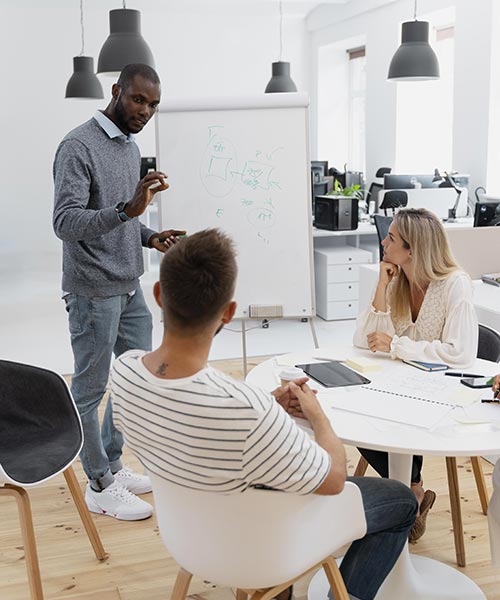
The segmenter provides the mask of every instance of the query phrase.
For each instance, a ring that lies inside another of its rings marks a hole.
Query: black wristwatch
[[[119,219],[123,222],[127,221],[132,220],[133,217],[128,216],[125,212],[125,209],[128,203],[120,202],[115,206],[115,210]]]

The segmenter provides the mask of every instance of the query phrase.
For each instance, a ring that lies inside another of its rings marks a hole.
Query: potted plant
[[[339,181],[335,180],[333,189],[325,195],[340,197],[353,197],[359,200],[362,200],[364,195],[360,185],[356,184],[347,187],[343,187]]]

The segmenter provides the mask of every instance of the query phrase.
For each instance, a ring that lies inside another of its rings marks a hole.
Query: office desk
[[[473,282],[474,289],[473,298],[474,306],[480,323],[484,324],[500,332],[500,287],[487,284],[480,280]]]
[[[457,422],[452,414],[463,409],[455,409],[451,415],[446,416],[434,430],[429,430],[336,409],[332,407],[332,393],[322,394],[322,386],[316,384],[319,399],[337,434],[344,443],[389,452],[389,466],[390,476],[410,485],[412,454],[440,456],[475,456],[500,454],[500,425],[490,424],[465,425]],[[459,571],[435,560],[410,554],[407,546],[377,596],[377,600],[484,600],[485,596],[477,585]],[[274,389],[278,384],[276,359],[270,359],[255,367],[247,377],[247,381],[269,390]],[[358,355],[374,358],[373,354],[365,350],[341,347],[315,351],[314,356],[340,359]],[[311,581],[309,600],[325,600],[329,585],[320,573]],[[395,363],[389,357],[380,355],[377,359],[383,369],[395,369],[402,374],[414,374],[416,369],[400,362]],[[471,370],[486,374],[497,373],[499,368],[498,364],[478,359]],[[289,360],[298,365],[311,359],[311,355],[289,355]],[[446,378],[447,386],[464,392],[464,388],[457,378]],[[347,388],[337,388],[339,394],[347,393]],[[443,373],[428,374],[424,375],[445,377]],[[478,391],[471,390],[467,392],[478,395]]]

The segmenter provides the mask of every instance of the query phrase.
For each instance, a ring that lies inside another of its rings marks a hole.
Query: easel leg
[[[316,349],[320,348],[319,347],[319,345],[315,329],[314,322],[314,317],[310,316],[312,317],[309,317],[309,321],[312,335],[315,348]]]
[[[246,378],[248,370],[247,365],[247,357],[246,338],[246,334],[245,319],[242,319],[241,323],[242,337],[243,362],[243,367],[244,377]]]

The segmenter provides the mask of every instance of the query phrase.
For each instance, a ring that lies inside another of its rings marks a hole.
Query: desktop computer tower
[[[355,230],[358,226],[358,199],[346,196],[331,196],[325,195],[323,196],[316,196],[314,210],[314,225],[316,228],[330,230]]]

